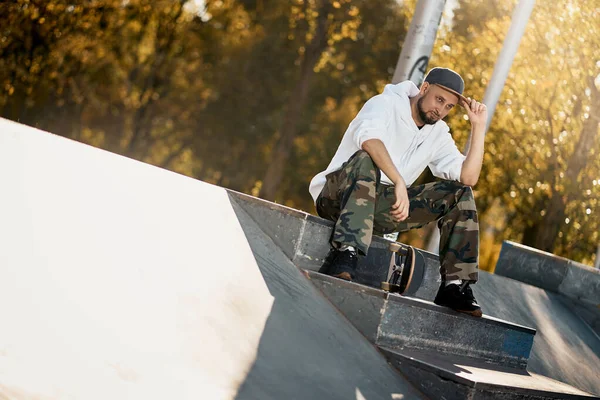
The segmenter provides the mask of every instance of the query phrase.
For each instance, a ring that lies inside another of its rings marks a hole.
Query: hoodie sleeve
[[[383,95],[378,95],[368,100],[355,118],[351,123],[349,128],[352,132],[352,138],[357,147],[361,149],[364,142],[370,139],[378,139],[382,141],[386,147],[389,145],[389,138],[388,126],[391,116],[391,109],[387,99]]]
[[[459,181],[463,163],[466,158],[458,149],[448,130],[440,137],[440,143],[429,166],[434,176],[442,179]]]

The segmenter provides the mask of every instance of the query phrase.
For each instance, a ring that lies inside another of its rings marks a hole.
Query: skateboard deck
[[[411,246],[403,244],[397,242],[389,243],[388,249],[391,253],[391,254],[387,277],[386,281],[381,282],[381,289],[388,292],[402,294],[406,292],[412,282],[415,269],[416,254],[414,248]]]

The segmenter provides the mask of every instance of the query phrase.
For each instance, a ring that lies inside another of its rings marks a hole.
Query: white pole
[[[394,84],[406,80],[410,80],[418,86],[422,83],[426,72],[437,34],[443,12],[445,6],[446,0],[419,0],[416,5],[414,14],[405,39],[402,48],[392,80]],[[385,238],[392,240],[397,240],[398,233],[384,235]]]
[[[511,25],[504,41],[503,47],[497,59],[492,77],[486,90],[483,101],[486,105],[488,110],[488,119],[486,129],[489,128],[497,103],[502,91],[509,72],[532,11],[535,4],[535,0],[520,0],[513,11]]]
[[[414,15],[402,47],[401,53],[393,76],[392,83],[397,83],[406,80],[411,80],[418,86],[422,83],[433,48],[446,0],[419,0],[416,6]]]
[[[600,244],[599,244],[597,249],[595,261],[594,268],[599,269],[600,269]]]

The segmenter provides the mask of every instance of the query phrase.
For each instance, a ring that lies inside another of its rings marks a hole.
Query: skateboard
[[[387,281],[381,283],[381,289],[388,292],[402,294],[406,292],[412,281],[415,268],[415,261],[416,255],[413,247],[396,242],[389,243],[388,250],[393,254],[391,254],[387,277]]]

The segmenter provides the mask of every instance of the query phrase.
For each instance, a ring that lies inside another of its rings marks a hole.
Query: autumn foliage
[[[307,188],[311,178],[328,164],[348,123],[368,98],[379,92],[391,78],[416,1],[385,0],[208,0],[204,2],[160,0],[92,0],[73,2],[62,0],[17,0],[0,3],[0,112],[1,116],[226,187],[256,195],[309,211],[314,210]],[[482,178],[475,188],[481,220],[482,268],[492,268],[502,239],[510,239],[590,264],[600,241],[600,133],[600,8],[591,0],[558,0],[537,2],[488,132]],[[448,5],[429,66],[449,66],[465,77],[467,94],[482,100],[507,31],[515,0],[462,0]],[[465,145],[470,127],[465,115],[458,109],[447,118],[460,148]],[[402,238],[420,245],[424,239],[412,233]]]

